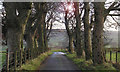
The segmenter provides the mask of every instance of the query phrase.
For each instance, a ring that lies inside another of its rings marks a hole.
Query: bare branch
[[[120,16],[120,14],[108,14],[111,16]]]
[[[52,30],[52,25],[53,27],[52,20],[51,22],[50,29],[47,35],[47,40]]]
[[[118,25],[120,26],[120,22],[119,24],[117,20],[116,22],[116,19],[112,16],[111,15],[112,18],[117,24]]]
[[[114,7],[117,3],[118,2],[114,2],[108,9],[109,11],[114,8]]]

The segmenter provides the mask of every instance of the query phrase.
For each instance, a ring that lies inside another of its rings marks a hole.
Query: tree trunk
[[[16,70],[17,62],[17,55],[19,55],[18,58],[18,59],[22,58],[20,56],[21,42],[21,35],[23,35],[19,32],[18,32],[17,28],[16,30],[14,29],[8,28],[7,37],[8,37],[7,40],[8,44],[7,42],[8,50],[8,51],[10,55],[9,54],[10,62],[13,62],[14,61],[14,67]],[[13,65],[9,65],[12,66],[13,66]],[[19,54],[17,54],[18,52]]]
[[[34,47],[36,50],[35,55],[36,53],[36,58],[39,54],[39,52],[37,44],[38,46],[36,36],[34,39]]]
[[[73,36],[70,35],[69,38],[69,52],[72,53],[74,52],[73,45]]]
[[[13,52],[15,50],[19,51],[21,47],[21,34],[22,33],[18,32],[19,31],[14,29],[8,28],[7,36],[7,40],[8,44],[7,42],[9,52]]]
[[[41,53],[45,52],[44,51],[45,44],[44,43],[44,31],[42,30],[44,30],[43,26],[45,18],[44,14],[43,14],[41,19],[39,23],[38,30],[39,37],[38,40],[38,48],[39,48]]]
[[[44,25],[44,41],[45,47],[45,51],[48,51],[48,45],[47,36],[46,23]]]
[[[44,40],[43,31],[42,27],[43,29],[42,25],[39,25],[38,29],[39,27],[38,31],[39,29],[38,33],[39,33],[38,43],[38,47],[41,53],[45,52],[44,51]]]
[[[41,53],[45,52],[45,47],[44,34],[44,27],[46,15],[46,11],[45,13],[46,9],[45,11],[46,7],[46,3],[39,3],[38,8],[40,4],[40,9],[37,10],[40,11],[38,15],[37,22],[39,24],[37,29],[39,37],[38,38],[38,47]]]
[[[92,55],[94,64],[100,64],[104,63],[103,49],[103,31],[104,17],[104,3],[100,2],[98,3],[94,3],[95,7],[94,9],[95,13],[95,22],[93,30],[93,37],[92,48],[93,46],[92,51]]]
[[[83,19],[84,25],[84,40],[85,50],[85,54],[86,60],[87,60],[91,59],[92,55],[92,51],[91,38],[91,31],[89,21],[89,2],[85,2],[84,5],[85,10]]]
[[[79,15],[79,2],[75,2],[74,5],[75,9],[75,13],[76,23],[76,52],[78,57],[84,56],[83,55],[83,48],[81,46],[81,19]]]
[[[30,50],[28,53],[33,60],[34,55],[33,57],[34,53],[33,55],[34,43],[34,39],[31,33],[27,33],[29,34],[26,34],[26,38],[27,46],[27,50]]]
[[[16,66],[17,58],[19,59],[19,63],[21,66],[22,60],[22,46],[21,44],[23,40],[22,41],[23,37],[23,35],[22,37],[24,30],[24,28],[25,26],[30,13],[30,10],[28,9],[24,9],[24,7],[29,6],[29,8],[31,7],[29,3],[14,3],[10,2],[12,3],[5,2],[4,4],[6,13],[7,22],[6,22],[8,30],[7,35],[8,39],[7,37],[7,41],[8,51],[11,52],[13,52],[14,56],[13,61],[14,59],[15,69],[17,65]],[[16,14],[16,9],[19,13],[19,15]],[[10,53],[8,54],[10,54],[10,58],[12,58],[12,54]],[[22,8],[21,10],[19,9]]]
[[[67,18],[67,13],[69,12],[65,11],[65,25],[69,39],[69,45],[68,49],[69,47],[68,51],[71,53],[73,53],[74,49],[73,48],[73,36],[71,30],[69,28],[69,24]]]

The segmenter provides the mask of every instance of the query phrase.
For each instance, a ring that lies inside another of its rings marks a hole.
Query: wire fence
[[[16,68],[21,66],[23,64],[28,60],[31,59],[31,56],[29,52],[31,51],[27,50],[23,50],[25,51],[19,50],[21,51],[8,52],[8,48],[6,51],[2,52],[0,52],[2,54],[3,52],[6,56],[6,59],[2,66],[2,71],[11,70],[16,70]]]
[[[12,52],[8,52],[8,48],[6,51],[0,52],[0,53],[4,53],[6,55],[6,59],[3,65],[2,70],[3,71],[4,71],[8,70],[6,71],[11,70],[16,70],[16,68],[21,66],[22,64],[26,63],[26,61],[31,59],[32,57],[30,50],[23,50]],[[120,63],[120,49],[118,48],[111,48],[103,50],[105,51],[105,57],[106,61],[114,63]],[[34,51],[33,51],[37,58],[37,55],[41,55],[40,54],[39,52],[36,51],[38,50]]]
[[[114,63],[120,63],[120,48],[106,48],[105,51],[105,57],[106,61]]]

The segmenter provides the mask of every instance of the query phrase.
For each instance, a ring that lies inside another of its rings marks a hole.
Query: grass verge
[[[53,53],[54,52],[51,51],[44,53],[39,56],[36,58],[27,62],[28,63],[24,64],[19,68],[16,70],[37,70],[40,65],[47,57]]]
[[[89,70],[90,71],[91,70],[97,72],[103,72],[107,70],[117,71],[116,70],[112,65],[113,64],[107,63],[97,65],[93,65],[93,64],[92,60],[87,61],[83,58],[77,58],[76,54],[75,53],[73,54],[68,53],[68,54],[65,55],[74,62],[79,68],[79,69],[84,71],[85,70]]]
[[[63,49],[58,49],[56,50],[50,50],[53,52],[61,52],[66,53],[67,51]]]

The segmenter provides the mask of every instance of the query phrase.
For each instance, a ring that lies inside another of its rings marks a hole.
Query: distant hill
[[[50,48],[66,48],[68,45],[68,41],[69,41],[66,30],[64,29],[52,29],[52,31],[49,38],[48,45]],[[103,34],[107,37],[107,41],[105,38],[104,40],[104,44],[107,44],[106,46],[104,47],[109,48],[117,48],[118,46],[119,43],[120,45],[120,36],[118,36],[118,32],[116,31],[110,31],[108,32],[108,31]],[[0,51],[2,51],[6,50],[7,46],[0,46]],[[110,43],[108,44],[106,43]],[[119,47],[120,49],[120,46]]]
[[[50,35],[50,38],[48,42],[49,47],[53,48],[57,47],[58,48],[64,48],[68,46],[68,38],[67,33],[65,29],[52,29],[52,31]],[[118,43],[120,43],[120,41],[118,41],[118,32],[116,31],[107,31],[103,34],[106,36],[107,40],[105,38],[104,41],[105,44],[110,43],[104,47],[108,48],[117,48],[118,47]]]
[[[62,29],[63,30],[57,29],[52,29],[52,31],[50,35],[50,38],[48,42],[48,46],[54,48],[55,47],[60,48],[64,48],[68,46],[68,38],[66,30]]]
[[[120,37],[118,35],[118,31],[108,31],[110,32],[105,32],[105,37],[106,35],[109,41],[110,41],[108,47],[114,48],[118,48],[118,43],[120,43],[119,38],[120,40]],[[105,43],[108,41],[104,40]]]

